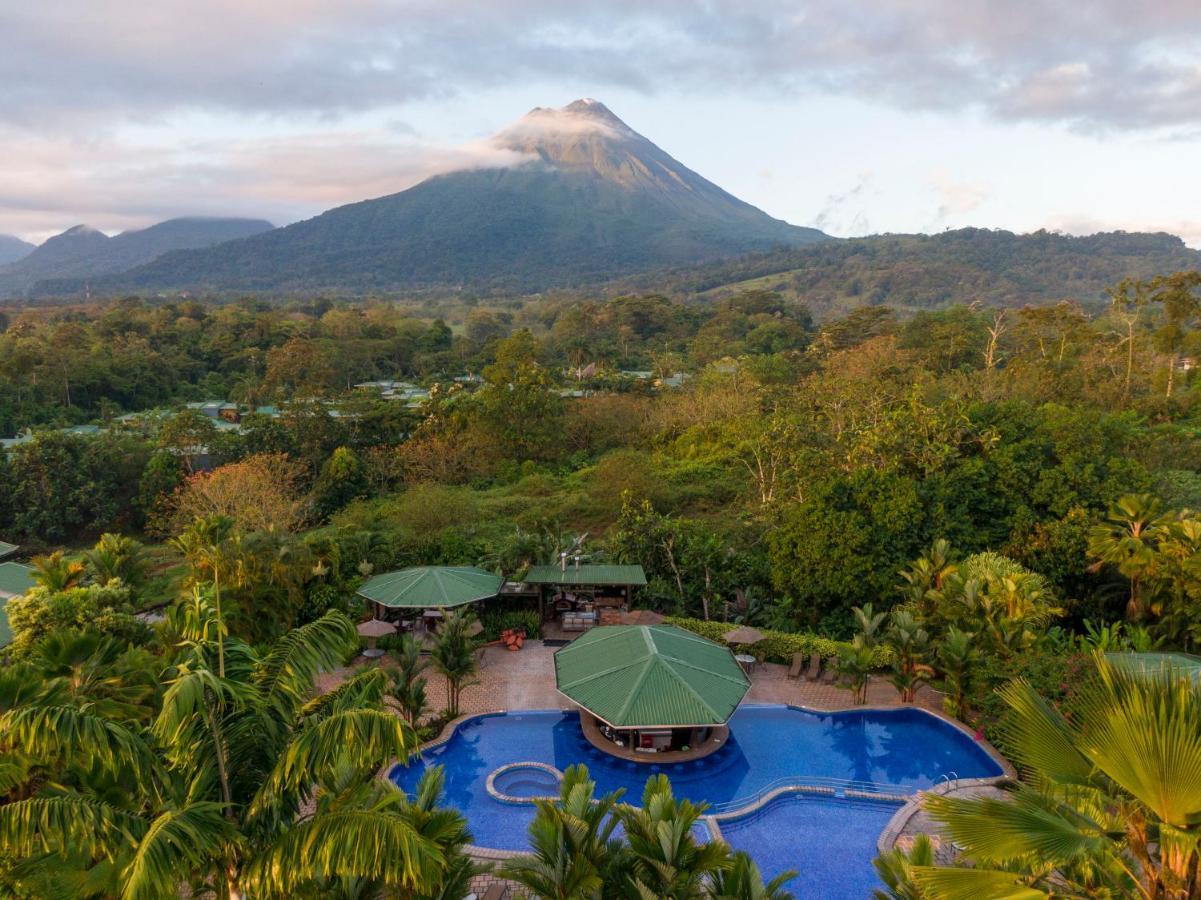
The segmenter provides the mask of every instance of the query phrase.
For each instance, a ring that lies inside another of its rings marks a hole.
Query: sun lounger
[[[486,890],[483,896],[483,900],[507,900],[509,894],[508,887],[502,884],[494,883]]]
[[[822,660],[820,654],[814,653],[811,657],[808,670],[805,677],[806,681],[817,681],[821,672],[821,666]]]
[[[792,654],[792,659],[791,666],[787,674],[788,679],[799,679],[807,661],[807,655],[800,652]]]
[[[834,660],[832,659],[827,661],[827,664],[824,669],[821,676],[821,680],[823,684],[832,684],[838,679],[838,671]]]

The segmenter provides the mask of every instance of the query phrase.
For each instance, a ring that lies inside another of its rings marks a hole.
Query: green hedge
[[[849,643],[834,640],[810,633],[791,633],[759,628],[767,637],[763,641],[741,649],[767,661],[789,664],[794,653],[818,653],[825,658],[838,657],[840,648],[849,647]],[[719,643],[723,643],[723,635],[736,626],[729,623],[678,617],[669,617],[666,622],[687,630]],[[878,645],[873,651],[873,664],[881,668],[887,667],[893,661],[890,648]]]

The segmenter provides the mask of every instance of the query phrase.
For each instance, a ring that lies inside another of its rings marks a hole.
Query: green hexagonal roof
[[[555,653],[556,682],[560,692],[614,727],[675,727],[725,724],[750,688],[750,682],[728,648],[672,625],[649,626],[600,626],[592,629]]]

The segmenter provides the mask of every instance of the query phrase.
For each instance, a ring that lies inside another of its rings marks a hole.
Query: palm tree
[[[862,637],[862,643],[869,648],[874,647],[878,642],[880,630],[887,617],[886,612],[875,613],[871,603],[866,603],[862,608],[854,607],[852,611],[858,631],[858,635]]]
[[[141,587],[145,580],[147,565],[145,551],[141,543],[131,538],[119,534],[105,533],[100,538],[94,548],[84,554],[87,571],[95,582],[102,584],[117,578],[134,589]]]
[[[0,843],[31,878],[49,871],[94,885],[87,893],[119,894],[130,899],[176,897],[184,887],[228,897],[283,896],[324,879],[374,879],[396,889],[437,890],[447,861],[445,850],[399,811],[399,803],[375,777],[381,767],[416,750],[414,732],[383,707],[386,677],[379,669],[367,670],[324,695],[313,697],[315,674],[337,666],[358,641],[353,622],[336,611],[288,633],[261,652],[235,638],[224,638],[225,674],[217,672],[218,638],[224,630],[205,594],[198,591],[172,611],[172,624],[183,640],[166,677],[161,710],[148,731],[98,714],[88,703],[74,703],[60,692],[22,700],[0,715],[0,732],[43,771],[55,773],[54,783],[36,786],[31,796],[0,807]],[[108,789],[120,780],[127,793]]]
[[[1130,594],[1127,607],[1127,617],[1132,620],[1143,619],[1149,610],[1142,590],[1155,571],[1158,541],[1165,536],[1171,518],[1164,514],[1160,502],[1150,495],[1124,495],[1111,507],[1105,522],[1092,527],[1089,536],[1089,553],[1096,561],[1094,569],[1106,564],[1114,565],[1130,582]]]
[[[874,665],[874,652],[861,635],[855,635],[850,645],[839,647],[836,665],[843,682],[852,692],[854,703],[859,704],[865,703],[868,680]]]
[[[1005,799],[929,796],[925,805],[974,866],[968,870],[914,866],[913,877],[925,896],[937,900],[969,896],[1113,896],[1179,900],[1201,897],[1201,776],[1201,683],[1169,668],[1148,672],[1119,670],[1097,653],[1095,678],[1079,692],[1077,714],[1069,721],[1021,679],[999,691],[1011,711],[1002,724],[1001,741],[1026,776]]]
[[[676,800],[666,775],[660,774],[647,779],[640,807],[623,805],[618,810],[629,844],[631,861],[627,877],[634,889],[631,893],[637,897],[653,897],[691,900],[705,896],[706,881],[729,864],[729,848],[723,843],[714,841],[702,843],[696,839],[692,829],[706,808],[684,800]]]
[[[419,674],[425,669],[427,662],[422,655],[422,647],[413,635],[407,633],[401,637],[398,649],[394,653],[398,668],[390,673],[392,684],[390,695],[396,701],[409,724],[415,728],[428,710],[427,680]]]
[[[945,680],[946,690],[950,708],[947,713],[964,719],[967,710],[966,695],[974,664],[979,655],[974,643],[974,635],[952,626],[948,631],[937,651],[938,663]]]
[[[170,542],[187,560],[192,569],[191,581],[196,599],[199,600],[200,585],[206,581],[212,586],[216,640],[218,676],[225,678],[224,636],[226,629],[221,599],[221,585],[232,564],[231,539],[234,533],[234,520],[227,516],[211,516],[206,518],[198,518],[176,538]]]
[[[894,673],[891,681],[899,691],[901,702],[914,702],[918,688],[933,674],[933,669],[923,660],[929,646],[929,635],[918,623],[912,614],[905,610],[893,610],[887,640],[894,652]]]
[[[529,828],[531,852],[509,859],[500,867],[499,874],[521,885],[534,897],[550,900],[591,900],[612,892],[612,888],[617,882],[624,851],[621,842],[612,836],[620,820],[615,812],[621,791],[595,798],[595,782],[589,779],[586,767],[577,765],[567,769],[560,787],[560,796],[557,801],[537,800],[538,813]]]
[[[935,863],[933,843],[927,834],[918,834],[914,839],[912,847],[908,852],[896,847],[878,856],[873,862],[878,876],[886,887],[886,891],[877,889],[873,891],[873,900],[920,900],[923,896],[913,879],[913,871],[915,867],[933,867]]]
[[[793,900],[793,895],[782,888],[784,884],[797,875],[796,871],[790,870],[782,873],[771,881],[765,884],[758,868],[747,853],[739,851],[732,855],[728,868],[719,870],[712,875],[709,888],[709,895],[716,900]]]
[[[35,557],[30,561],[33,571],[31,576],[36,583],[51,593],[63,592],[77,586],[82,582],[85,574],[85,568],[82,562],[68,558],[62,550],[56,550],[50,554]]]
[[[459,714],[461,692],[478,670],[477,643],[468,633],[468,627],[473,619],[471,612],[447,613],[430,653],[430,661],[433,667],[446,681],[446,708],[448,716],[455,717]]]

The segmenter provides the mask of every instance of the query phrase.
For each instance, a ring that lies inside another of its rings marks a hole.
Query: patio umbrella
[[[723,637],[727,644],[742,645],[748,645],[757,643],[765,639],[766,635],[757,629],[747,626],[741,626],[723,634]]]
[[[634,610],[623,614],[621,623],[631,625],[643,625],[650,626],[662,624],[667,618],[661,614],[650,610]]]
[[[396,626],[383,620],[373,618],[359,624],[356,629],[359,634],[368,639],[368,651],[364,655],[370,656],[375,655],[375,643],[377,638],[396,633]]]

